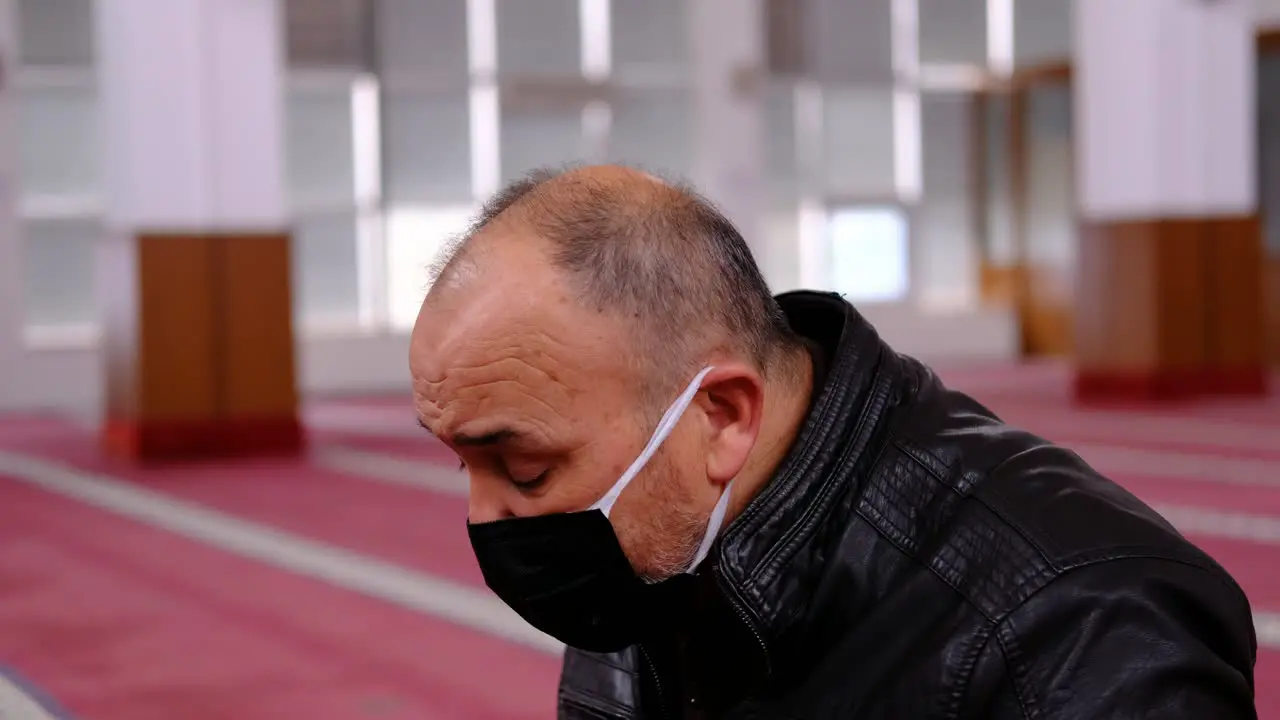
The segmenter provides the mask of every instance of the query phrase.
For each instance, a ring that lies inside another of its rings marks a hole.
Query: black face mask
[[[660,624],[688,601],[692,576],[684,573],[658,583],[648,583],[638,577],[621,548],[609,519],[599,509],[535,517],[508,519],[468,526],[470,539],[487,585],[509,606],[534,627],[572,647],[593,652],[616,652],[639,642],[658,630]]]
[[[687,572],[658,583],[648,583],[638,576],[622,550],[608,514],[619,495],[636,476],[673,429],[712,367],[699,373],[663,417],[645,449],[609,491],[587,511],[508,519],[468,525],[469,537],[487,585],[532,626],[572,647],[593,652],[615,652],[637,643],[686,602],[691,585]],[[688,571],[695,569],[707,555],[724,519],[730,491],[727,485],[711,516],[706,534]]]

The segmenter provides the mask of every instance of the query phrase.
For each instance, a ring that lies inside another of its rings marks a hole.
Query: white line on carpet
[[[1279,444],[1276,439],[1280,432],[1279,427],[1205,419],[1192,419],[1153,415],[1131,417],[1121,413],[1089,415],[1028,410],[998,414],[1011,426],[1022,428],[1041,436],[1070,445],[1073,439],[1083,436],[1125,445],[1146,444],[1158,447],[1198,446],[1216,448],[1223,451],[1256,452],[1276,451]]]
[[[1280,517],[1219,511],[1193,507],[1156,504],[1152,506],[1181,532],[1188,534],[1249,541],[1269,545],[1280,545]]]
[[[1076,452],[1096,469],[1107,476],[1133,475],[1230,484],[1280,487],[1280,461],[1206,454],[1118,447],[1098,444],[1074,444],[1065,446]]]
[[[28,694],[21,685],[12,681],[0,673],[0,719],[7,720],[58,720],[58,716],[47,709],[39,702]]]
[[[533,628],[487,590],[469,587],[296,535],[173,498],[104,475],[82,472],[64,465],[0,451],[0,473],[84,503],[174,533],[232,553],[300,574],[548,653],[560,653],[563,645]]]
[[[0,451],[0,474],[223,550],[498,637],[549,653],[561,653],[563,645],[528,625],[491,593],[418,572],[340,548],[169,497],[105,475],[83,472],[60,464]],[[346,469],[403,484],[416,484],[466,496],[465,477],[436,465],[407,461],[394,461],[374,453],[333,449],[339,458],[345,455]],[[1254,616],[1259,645],[1280,650],[1280,613],[1255,612]],[[1201,518],[1197,522],[1244,529],[1236,532],[1274,532],[1269,524],[1261,531],[1238,518],[1205,521]],[[1173,508],[1175,514],[1186,509]]]
[[[315,449],[311,454],[312,461],[323,467],[365,478],[393,484],[421,488],[453,496],[466,498],[468,494],[468,482],[466,474],[446,465],[385,454],[337,446],[325,446]]]
[[[431,463],[379,453],[370,452],[335,446],[324,446],[313,449],[310,455],[312,462],[326,468],[363,477],[368,477],[387,483],[415,487],[464,498],[468,496],[468,481],[465,473],[456,469],[439,463]]]
[[[1254,620],[1257,643],[1260,648],[1280,649],[1280,614],[1254,611]]]

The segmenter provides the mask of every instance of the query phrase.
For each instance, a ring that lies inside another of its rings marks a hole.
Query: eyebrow
[[[452,444],[457,446],[474,447],[492,446],[513,440],[521,436],[518,432],[509,428],[501,428],[477,435],[458,433],[451,436]],[[434,436],[435,434],[419,417],[416,424]]]

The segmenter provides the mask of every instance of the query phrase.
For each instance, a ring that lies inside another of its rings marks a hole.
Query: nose
[[[469,470],[468,522],[472,524],[479,524],[514,517],[514,513],[506,501],[504,493],[500,483],[491,478],[484,478],[483,474]]]

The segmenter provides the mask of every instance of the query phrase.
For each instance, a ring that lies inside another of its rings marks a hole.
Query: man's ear
[[[708,479],[722,488],[742,470],[756,442],[761,426],[764,406],[765,388],[763,380],[755,370],[743,364],[716,365],[704,379],[701,390],[695,400],[708,420],[706,468]]]

